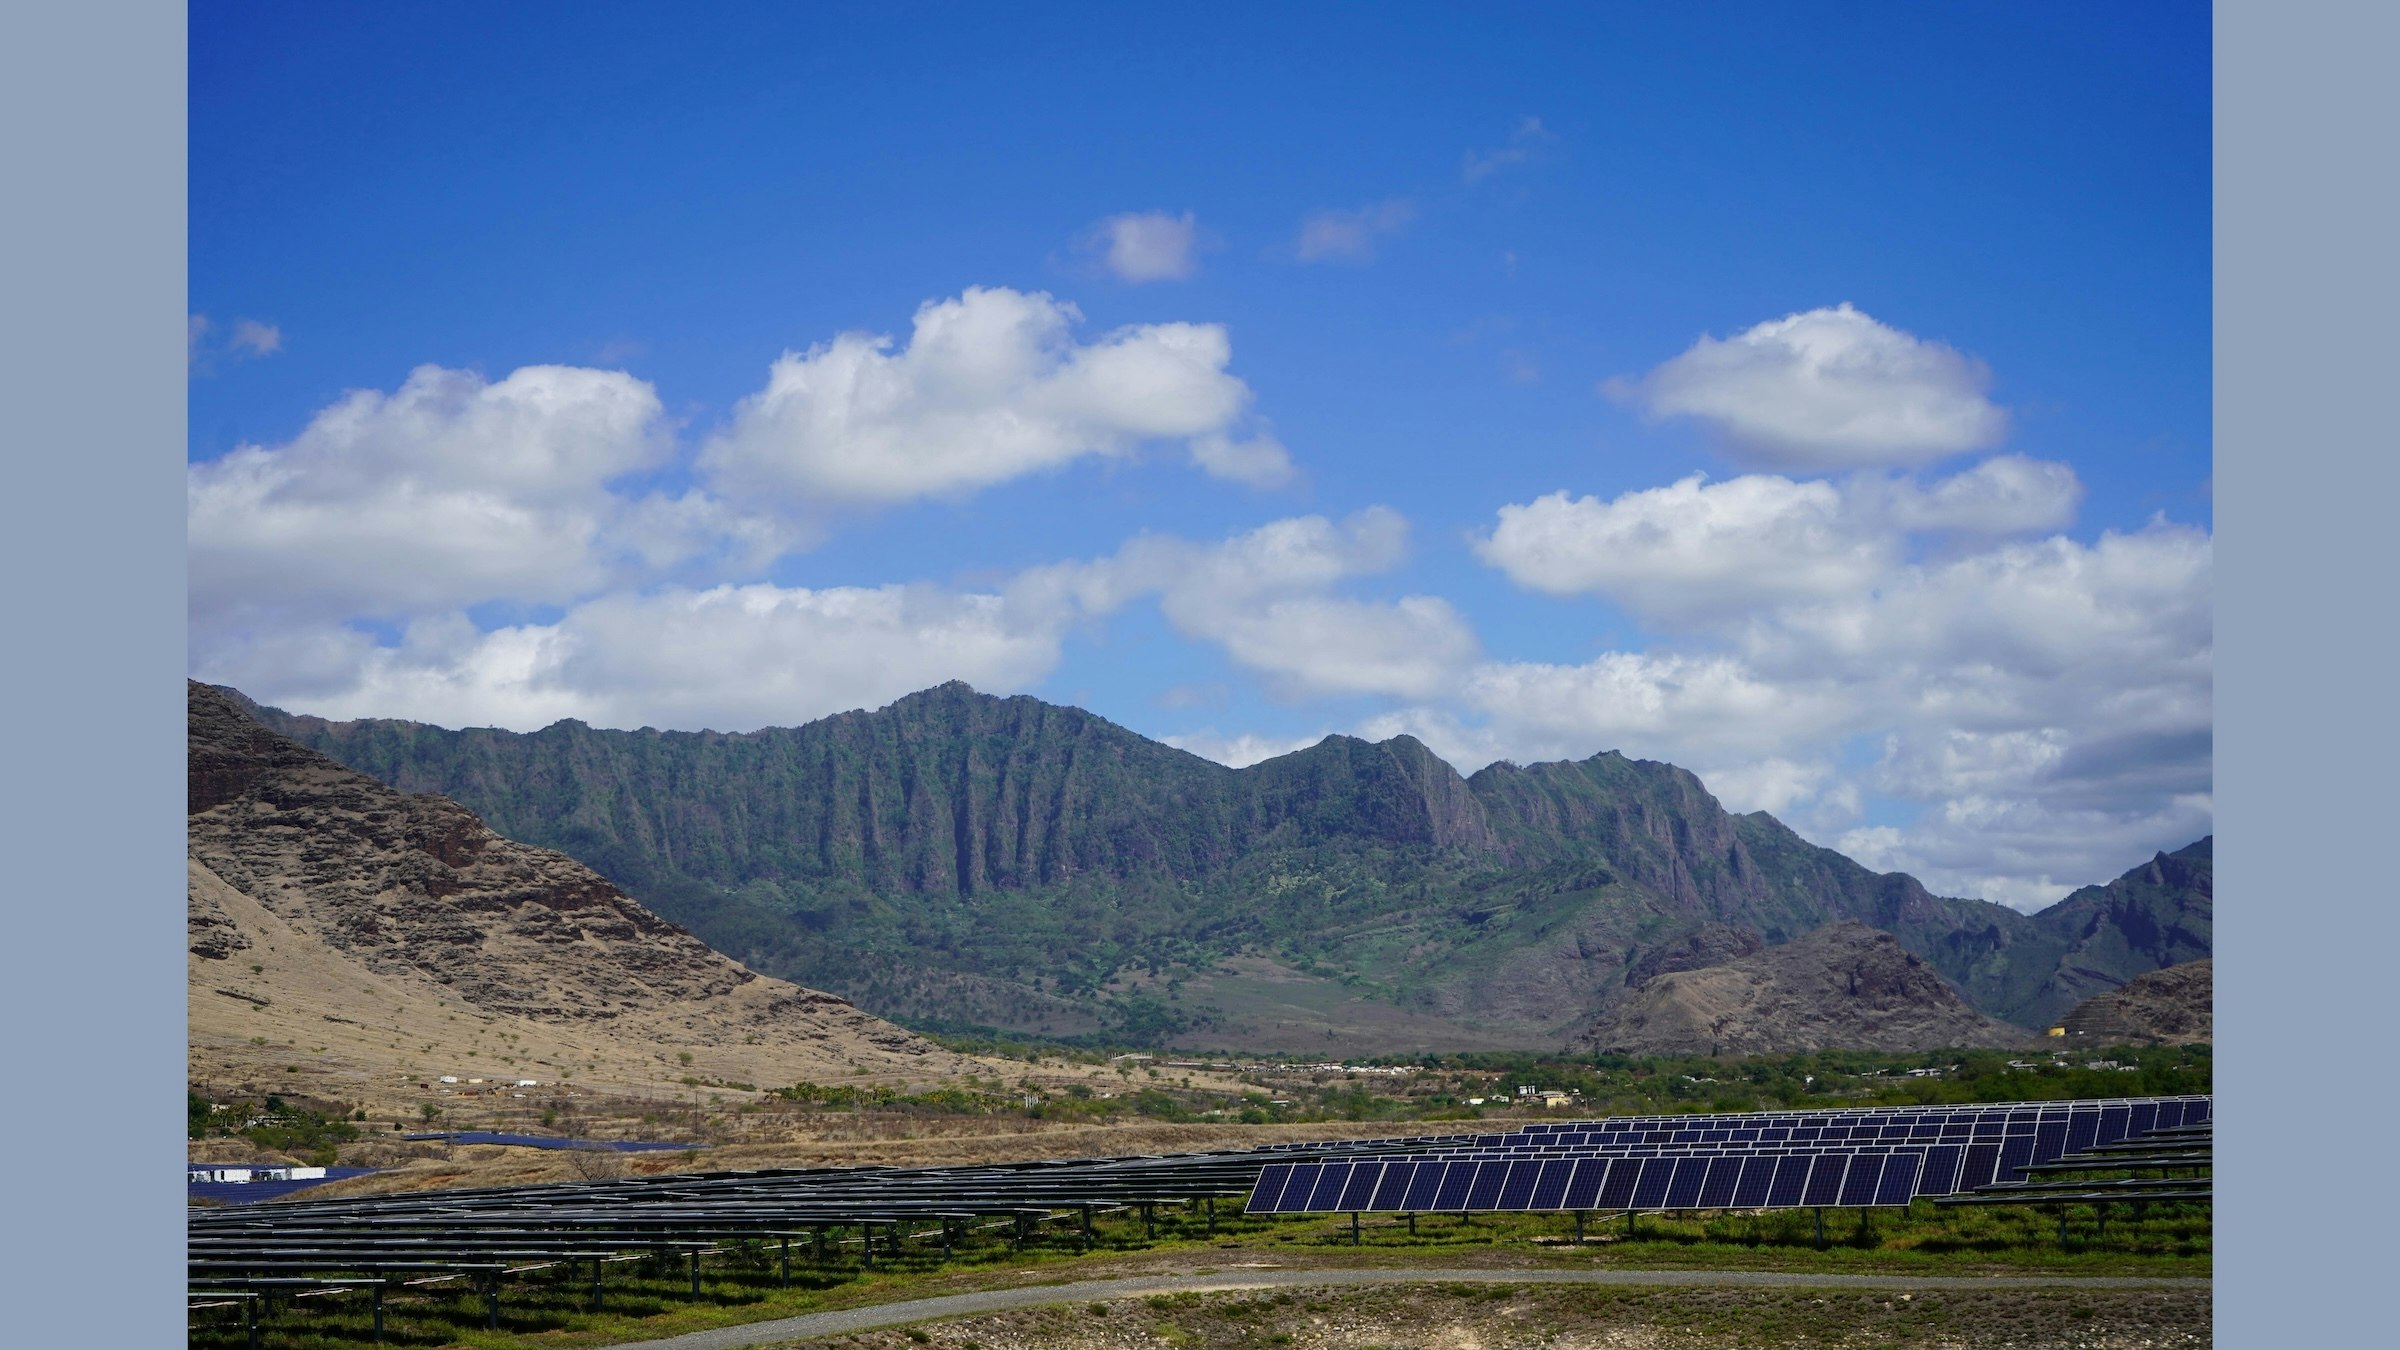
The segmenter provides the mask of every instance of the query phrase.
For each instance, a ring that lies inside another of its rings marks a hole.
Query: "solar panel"
[[[1562,1202],[1576,1164],[1574,1159],[1554,1159],[1540,1163],[1538,1175],[1527,1202],[1527,1208],[1537,1212],[1562,1210],[1564,1206]]]
[[[1882,1170],[1889,1158],[1877,1155],[1852,1156],[1836,1203],[1845,1206],[1864,1206],[1873,1204]]]
[[[1403,1200],[1421,1164],[1410,1161],[1395,1161],[1386,1164],[1373,1194],[1365,1208],[1379,1212],[1395,1212],[1405,1208]]]
[[[1368,1162],[1355,1164],[1348,1184],[1344,1187],[1334,1208],[1341,1211],[1356,1211],[1371,1208],[1370,1203],[1386,1164]]]
[[[1667,1191],[1664,1207],[1672,1209],[1690,1209],[1698,1207],[1700,1194],[1711,1162],[1707,1158],[1685,1158],[1678,1160]]]
[[[1444,1162],[1419,1163],[1415,1177],[1410,1182],[1407,1194],[1402,1201],[1402,1208],[1409,1212],[1420,1212],[1438,1209],[1437,1199],[1443,1184],[1443,1176],[1451,1164]]]
[[[1498,1208],[1498,1197],[1511,1164],[1504,1162],[1484,1162],[1476,1165],[1476,1173],[1464,1208],[1474,1211],[1489,1211]]]
[[[1544,1163],[1537,1161],[1520,1161],[1510,1165],[1505,1179],[1500,1189],[1494,1208],[1509,1211],[1523,1211],[1531,1208],[1532,1194]]]
[[[1698,1207],[1709,1209],[1721,1209],[1730,1205],[1742,1171],[1744,1159],[1736,1156],[1725,1156],[1712,1160],[1699,1196]]]
[[[1850,1159],[1839,1155],[1820,1155],[1812,1160],[1815,1166],[1809,1172],[1801,1203],[1814,1207],[1838,1205],[1842,1178]]]
[[[1916,1154],[1893,1154],[1885,1160],[1882,1174],[1871,1203],[1880,1206],[1907,1206],[1921,1183],[1922,1159]]]

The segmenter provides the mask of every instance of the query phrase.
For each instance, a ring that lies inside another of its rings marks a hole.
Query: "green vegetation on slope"
[[[1981,901],[1946,899],[1807,843],[1767,815],[1729,816],[1688,771],[1608,753],[1575,763],[1494,764],[1465,779],[1408,736],[1376,744],[1345,737],[1237,771],[1151,741],[1088,713],[1027,698],[992,699],[956,683],[799,727],[740,734],[600,730],[569,720],[530,735],[376,720],[336,723],[257,708],[267,725],[397,787],[454,796],[506,836],[569,853],[716,947],[760,970],[829,989],[916,1026],[1191,1045],[1240,1030],[1238,1014],[1183,993],[1239,954],[1273,960],[1291,978],[1318,981],[1372,1003],[1538,1045],[1562,1036],[1706,932],[1735,932],[1774,944],[1845,917],[1891,932],[1988,1012],[2031,1026],[2110,981],[2206,952],[2207,841],[2033,918]]]

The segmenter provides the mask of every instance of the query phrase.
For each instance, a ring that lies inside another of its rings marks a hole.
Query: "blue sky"
[[[881,703],[944,678],[1069,702],[1233,763],[1342,733],[1418,735],[1462,768],[1621,749],[1694,767],[1733,809],[1770,809],[1817,840],[1950,891],[2034,906],[2210,829],[2209,55],[2205,6],[1120,7],[197,5],[191,20],[192,670],[296,710],[467,723],[755,727]]]

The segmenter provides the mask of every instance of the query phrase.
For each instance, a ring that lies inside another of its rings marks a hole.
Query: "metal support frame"
[[[493,1272],[485,1276],[485,1290],[487,1305],[487,1325],[489,1329],[497,1330],[499,1326],[499,1273]]]
[[[1209,1196],[1206,1201],[1208,1225],[1208,1236],[1212,1238],[1216,1235],[1216,1215],[1214,1202],[1215,1196]]]
[[[1093,1238],[1092,1209],[1088,1203],[1080,1206],[1081,1218],[1081,1250],[1088,1253]]]
[[[1585,1240],[1585,1213],[1579,1210],[1574,1212],[1575,1239],[1578,1244],[1582,1244]]]
[[[1350,1226],[1354,1246],[1363,1245],[1360,1224],[1360,1213],[1352,1210],[1350,1217],[1351,1221]]]
[[[592,1261],[591,1310],[596,1313],[602,1309],[602,1258],[595,1256]]]
[[[1813,1209],[1815,1233],[1815,1246],[1820,1249],[1826,1248],[1826,1241],[1824,1233],[1823,1210],[1821,1206]]]
[[[245,1336],[248,1350],[259,1350],[260,1342],[259,1313],[261,1300],[252,1298],[242,1300]]]
[[[690,1283],[690,1298],[696,1302],[701,1296],[700,1279],[700,1252],[696,1247],[687,1251]]]
[[[780,1288],[788,1288],[790,1277],[790,1234],[780,1234]]]
[[[384,1296],[385,1286],[379,1281],[374,1287],[372,1293],[373,1341],[378,1344],[383,1343],[385,1336]]]

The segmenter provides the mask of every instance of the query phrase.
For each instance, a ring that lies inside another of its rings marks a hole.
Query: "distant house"
[[[322,1166],[189,1164],[187,1183],[243,1184],[287,1181],[324,1180],[328,1170]]]

